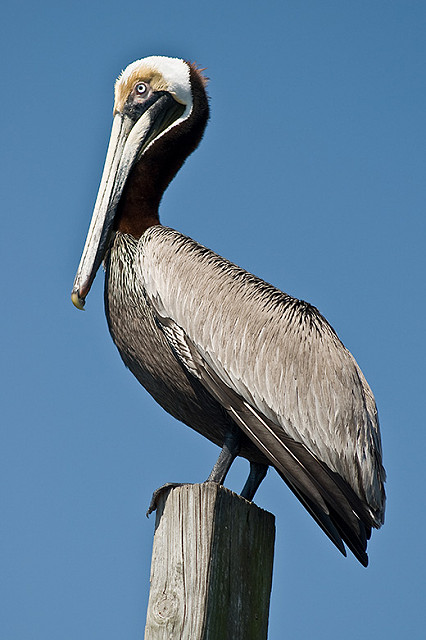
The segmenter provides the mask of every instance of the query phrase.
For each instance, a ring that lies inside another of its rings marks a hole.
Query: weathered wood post
[[[160,497],[157,510],[150,580],[151,584],[144,640],[266,640],[273,561],[275,531],[274,516],[223,487],[213,483],[203,483],[172,488]]]

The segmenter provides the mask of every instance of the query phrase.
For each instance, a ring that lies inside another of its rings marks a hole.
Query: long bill
[[[137,163],[150,143],[169,127],[181,113],[183,108],[170,94],[161,92],[158,97],[137,120],[125,114],[117,113],[114,117],[109,145],[100,185],[87,237],[75,279],[71,296],[72,302],[77,308],[82,310],[96,274],[110,245],[117,208],[127,179],[133,166]]]

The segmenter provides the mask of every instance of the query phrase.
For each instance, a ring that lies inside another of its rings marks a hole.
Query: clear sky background
[[[1,551],[0,636],[6,640],[127,640],[143,638],[154,520],[144,517],[153,490],[166,481],[204,481],[219,450],[160,409],[124,367],[108,333],[103,308],[103,273],[99,273],[83,314],[71,305],[70,294],[98,187],[110,131],[114,79],[129,62],[153,53],[183,57],[207,67],[212,114],[205,139],[169,188],[162,205],[161,220],[281,288],[318,306],[355,356],[374,391],[379,408],[388,480],[387,524],[369,542],[370,568],[341,556],[272,470],[255,497],[258,505],[276,514],[277,532],[269,639],[421,639],[425,629],[425,340],[425,105],[426,4],[421,1],[217,1],[87,2],[18,2],[3,6],[1,20],[1,248],[2,334],[1,411]],[[240,491],[249,465],[240,460],[232,470],[226,485]]]

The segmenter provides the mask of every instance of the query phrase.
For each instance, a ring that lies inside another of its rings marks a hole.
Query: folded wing
[[[156,225],[141,237],[138,254],[138,271],[146,292],[147,299],[176,356],[189,371],[198,378],[263,453],[333,542],[344,553],[343,539],[362,564],[367,565],[366,542],[373,528],[383,524],[385,498],[380,436],[374,397],[357,364],[328,323],[315,308],[280,291],[174,230]]]

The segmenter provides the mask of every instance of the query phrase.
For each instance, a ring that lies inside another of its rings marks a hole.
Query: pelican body
[[[369,561],[365,550],[372,528],[379,528],[384,521],[385,497],[380,434],[375,399],[357,363],[316,308],[273,287],[182,234],[159,223],[158,208],[165,189],[190,153],[199,145],[210,114],[204,78],[195,66],[178,59],[153,56],[131,63],[116,81],[113,127],[100,188],[72,294],[73,303],[81,310],[101,262],[106,262],[105,305],[110,332],[124,362],[140,382],[166,411],[223,448],[208,480],[222,483],[236,454],[250,460],[250,474],[241,494],[251,501],[269,466],[273,466],[338,549],[346,556],[344,542],[365,567]]]

